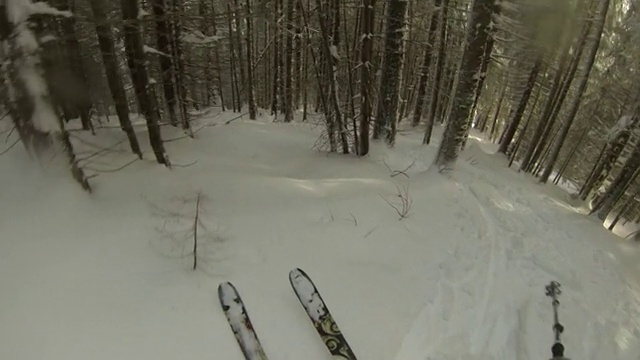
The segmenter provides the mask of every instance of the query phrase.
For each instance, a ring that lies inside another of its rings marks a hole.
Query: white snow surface
[[[165,143],[175,166],[170,170],[154,163],[143,126],[136,125],[146,158],[113,172],[135,158],[127,148],[125,136],[117,129],[100,129],[97,136],[73,137],[87,174],[103,171],[91,180],[95,192],[86,195],[71,179],[67,169],[43,161],[41,166],[33,165],[21,145],[0,156],[0,307],[0,359],[24,360],[201,359],[239,360],[243,358],[217,299],[217,284],[230,280],[239,291],[267,355],[274,359],[322,360],[330,358],[289,284],[287,273],[296,266],[308,272],[358,357],[371,360],[482,359],[550,359],[553,312],[544,288],[552,279],[562,283],[559,317],[566,330],[562,337],[568,358],[586,360],[637,360],[640,355],[640,250],[605,230],[599,222],[582,214],[565,192],[507,168],[505,159],[494,152],[494,146],[472,137],[453,171],[444,175],[429,169],[442,129],[435,128],[434,145],[421,146],[422,132],[401,129],[394,149],[373,142],[371,154],[363,158],[318,152],[312,149],[321,129],[308,124],[287,124],[241,118],[223,125],[238,114],[208,112],[198,123],[196,137]],[[198,270],[191,271],[191,227],[195,193],[201,192]],[[413,204],[409,216],[401,221],[385,200],[397,195],[397,186],[409,184]],[[164,127],[165,139],[180,137],[180,131]],[[120,142],[117,146],[90,157],[95,151]],[[403,175],[388,170],[403,170],[415,162]]]

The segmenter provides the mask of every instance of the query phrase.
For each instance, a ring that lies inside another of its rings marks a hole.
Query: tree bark
[[[170,27],[167,20],[166,5],[166,0],[151,0],[151,4],[155,19],[156,35],[156,44],[159,51],[167,56],[159,56],[159,61],[161,73],[164,96],[168,109],[170,123],[174,126],[178,125],[177,111],[178,113],[176,94],[174,82],[174,69],[172,53],[170,46]]]
[[[435,56],[434,47],[438,22],[438,16],[442,11],[442,0],[435,0],[433,13],[431,18],[426,47],[424,53],[423,63],[420,69],[420,74],[416,99],[412,122],[412,126],[418,126],[421,120],[426,95],[427,85],[427,80],[429,76],[429,71],[432,59]]]
[[[286,7],[286,28],[287,30],[285,34],[286,41],[285,42],[285,69],[284,86],[285,100],[283,105],[284,117],[284,122],[291,122],[293,119],[293,90],[292,86],[293,68],[293,61],[294,51],[293,47],[294,27],[293,21],[294,7],[294,0],[287,0]]]
[[[106,11],[103,0],[90,0],[90,4],[93,12],[95,26],[107,81],[114,103],[119,122],[122,129],[126,134],[132,151],[141,159],[142,153],[135,133],[132,126],[129,115],[129,109],[125,90],[122,82],[115,50],[113,35],[111,29],[107,20]]]
[[[445,65],[446,49],[447,20],[449,4],[449,0],[443,0],[441,6],[442,10],[440,11],[439,24],[440,28],[439,33],[439,40],[437,60],[434,70],[432,85],[431,96],[428,107],[428,113],[426,121],[426,125],[425,134],[423,140],[423,144],[429,144],[430,142],[433,126],[436,116],[438,105],[441,102],[440,89]]]
[[[246,86],[249,111],[249,118],[252,120],[256,120],[257,114],[254,85],[253,80],[254,76],[253,65],[252,42],[253,34],[253,22],[251,4],[251,0],[246,0],[246,18],[247,30],[245,36],[246,36],[247,56],[247,78],[248,82]]]
[[[121,0],[121,5],[124,24],[124,35],[125,49],[127,57],[127,63],[130,69],[132,80],[141,112],[145,116],[151,145],[157,162],[170,168],[170,163],[164,148],[163,142],[159,125],[159,114],[157,100],[153,91],[149,86],[149,80],[145,64],[145,56],[142,37],[138,23],[139,7],[138,0]]]
[[[360,94],[361,98],[360,115],[360,132],[359,139],[360,143],[358,147],[360,157],[369,153],[369,132],[371,117],[371,62],[373,39],[373,34],[375,10],[375,0],[362,0],[363,8],[361,12],[361,40],[360,63]]]
[[[402,29],[405,23],[407,0],[389,0],[387,5],[386,22],[385,43],[380,83],[378,94],[378,102],[373,134],[373,139],[378,139],[384,137],[388,145],[392,146],[395,141],[399,95],[400,77],[403,59],[403,33]]]
[[[543,57],[539,56],[535,61],[528,78],[523,92],[517,107],[514,111],[499,147],[498,152],[506,154],[521,120],[529,100],[530,96],[535,85],[535,82],[542,63]]]
[[[587,86],[591,70],[594,64],[602,35],[609,6],[611,0],[600,0],[599,15],[597,21],[596,37],[589,50],[587,61],[576,92],[574,100],[571,105],[568,116],[561,128],[558,139],[553,147],[545,168],[539,182],[546,183],[553,170],[555,163],[564,144],[568,133],[573,123],[581,103],[582,97]]]
[[[495,0],[475,0],[472,7],[467,38],[467,43],[464,49],[458,83],[454,97],[448,123],[436,159],[435,164],[442,170],[453,165],[457,158],[468,126],[469,112],[471,108],[477,84],[477,73],[481,69],[483,57],[491,54],[491,49],[485,50],[489,37],[490,25],[492,16],[499,10]]]

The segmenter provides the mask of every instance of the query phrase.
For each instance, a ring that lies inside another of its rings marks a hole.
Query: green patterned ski
[[[234,286],[229,282],[222,282],[218,288],[218,297],[223,310],[241,350],[244,355],[246,360],[267,360],[267,358],[254,329],[241,297]]]
[[[335,360],[356,360],[356,357],[351,348],[344,337],[317,289],[312,281],[309,277],[303,270],[297,268],[290,271],[289,278],[292,287],[325,345],[332,355]]]

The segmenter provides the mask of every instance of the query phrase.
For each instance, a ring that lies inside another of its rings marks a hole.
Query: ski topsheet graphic
[[[356,357],[336,323],[313,282],[303,270],[297,268],[290,271],[289,278],[291,285],[299,300],[305,309],[315,328],[334,359],[356,360]]]
[[[241,298],[235,287],[229,282],[222,282],[218,288],[218,296],[223,310],[240,347],[246,359],[247,360],[268,360],[258,338],[256,333],[253,328],[251,321]]]

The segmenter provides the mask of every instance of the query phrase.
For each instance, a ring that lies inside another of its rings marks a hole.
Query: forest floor
[[[83,136],[80,159],[110,144],[121,143],[81,162],[91,175],[94,192],[88,196],[69,177],[67,170],[50,165],[34,166],[20,145],[0,157],[0,344],[0,358],[16,360],[66,359],[241,360],[242,356],[217,300],[217,285],[224,280],[233,282],[242,296],[269,358],[318,360],[330,358],[289,286],[288,271],[296,266],[305,270],[313,279],[358,357],[367,360],[486,359],[550,359],[553,311],[544,287],[552,280],[561,282],[560,319],[566,329],[563,338],[568,358],[584,360],[639,359],[640,350],[640,249],[608,232],[597,220],[584,215],[566,192],[508,168],[504,157],[492,154],[495,147],[472,135],[454,170],[443,174],[429,168],[442,132],[437,128],[433,145],[421,146],[422,131],[402,130],[393,149],[376,142],[365,159],[313,150],[321,127],[239,119],[226,124],[236,114],[209,114],[198,121],[196,138],[165,143],[174,166],[171,171],[154,163],[148,150],[145,159],[116,170],[134,160],[119,130],[98,130],[98,136]],[[199,196],[198,269],[192,272],[192,226]],[[412,200],[407,216],[401,220],[392,205],[401,208],[398,190]],[[166,139],[178,136],[165,128]]]

